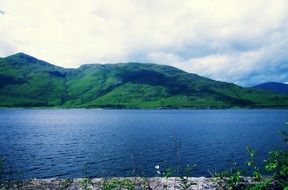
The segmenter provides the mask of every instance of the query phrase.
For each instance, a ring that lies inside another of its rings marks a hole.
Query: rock
[[[106,187],[117,187],[114,189],[121,190],[135,188],[135,190],[164,190],[162,189],[173,190],[183,189],[192,190],[215,190],[222,189],[225,183],[221,183],[214,178],[198,177],[189,177],[184,180],[178,177],[172,177],[168,178],[160,177],[145,178],[137,177],[132,177],[128,178],[111,178],[107,179],[103,178],[97,178],[89,179],[85,178],[83,179],[79,178],[75,179],[60,179],[56,178],[44,179],[34,179],[22,182],[21,190],[78,190],[85,190],[86,185],[86,189],[97,190],[103,189],[103,185],[106,185]],[[244,177],[244,185],[250,184],[254,183],[252,179],[248,177]],[[17,189],[16,183],[12,184],[13,189]]]

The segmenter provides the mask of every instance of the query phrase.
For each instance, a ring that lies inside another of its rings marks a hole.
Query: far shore
[[[218,107],[170,107],[164,107],[148,108],[128,107],[120,107],[122,108],[117,107],[113,108],[114,107],[0,107],[0,109],[5,110],[31,110],[39,109],[42,110],[281,110],[288,109],[288,107]]]

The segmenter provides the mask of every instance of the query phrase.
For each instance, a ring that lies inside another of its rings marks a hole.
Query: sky
[[[181,69],[217,80],[235,83],[244,86],[249,86],[268,81],[283,82],[288,82],[288,0],[282,0],[24,0],[0,0],[0,58],[19,52],[23,52],[56,65],[71,68],[75,68],[88,63],[103,63],[138,62],[163,64],[177,67]]]

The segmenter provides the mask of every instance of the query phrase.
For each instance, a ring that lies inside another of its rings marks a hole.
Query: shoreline
[[[149,190],[174,190],[183,189],[184,184],[182,179],[179,177],[171,177],[167,178],[163,177],[152,177],[148,178],[138,177],[114,177],[110,178],[84,178],[64,179],[58,178],[36,179],[24,180],[20,182],[16,181],[11,182],[9,189],[34,190],[65,190],[63,189],[72,190],[91,190],[114,189],[111,187],[115,187],[115,189],[122,189]],[[216,178],[210,177],[188,177],[186,186],[187,186],[186,190],[215,190],[222,189],[221,184]],[[243,177],[245,183],[251,183],[251,178],[249,177]]]
[[[182,189],[189,190],[210,190],[229,189],[228,184],[228,178],[206,177],[152,177],[148,178],[140,177],[113,177],[109,178],[76,178],[72,179],[56,178],[38,179],[34,179],[19,181],[11,181],[8,188],[7,183],[5,188],[2,183],[1,190],[7,189],[12,190],[16,189],[27,190],[115,190],[164,190],[178,190]],[[241,176],[241,180],[237,183],[238,189],[243,189],[249,186],[254,185],[260,184],[260,182],[255,180],[251,177],[247,177]],[[280,188],[274,180],[270,177],[266,177],[266,181],[270,180],[271,184],[266,190],[277,190]]]
[[[203,108],[199,107],[199,108],[194,107],[190,107],[184,108],[186,107],[172,108],[136,108],[130,107],[132,108],[127,107],[123,108],[97,107],[93,108],[83,107],[0,107],[0,110],[38,110],[36,109],[43,110],[287,110],[288,108],[288,107],[237,107],[217,108],[213,108],[215,107],[209,108]]]

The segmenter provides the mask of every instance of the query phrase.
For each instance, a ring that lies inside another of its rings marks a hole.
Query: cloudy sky
[[[111,63],[135,61],[140,62],[150,62],[171,65],[182,69],[218,80],[232,82],[246,86],[268,81],[288,82],[288,0],[282,0],[24,0],[0,0],[0,57],[4,57],[17,52],[23,52],[57,65],[65,67],[76,67],[86,63]]]

